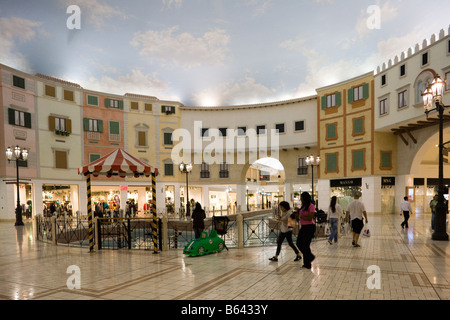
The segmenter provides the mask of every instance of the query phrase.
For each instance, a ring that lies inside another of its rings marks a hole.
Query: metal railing
[[[257,246],[276,245],[280,227],[281,222],[273,219],[268,216],[258,217],[243,220],[243,226],[244,224],[243,232],[244,246]]]
[[[177,219],[169,219],[163,216],[155,224],[152,218],[122,218],[118,217],[106,218],[94,218],[94,242],[97,250],[106,249],[119,249],[124,248],[133,249],[155,250],[154,245],[156,241],[159,250],[183,249],[194,237],[194,233],[191,220]],[[229,248],[234,247],[257,246],[274,245],[278,236],[280,223],[272,218],[273,213],[267,211],[250,212],[245,215],[230,215],[226,233],[221,236]],[[89,246],[89,226],[86,218],[76,218],[67,217],[63,218],[36,216],[35,220],[38,240],[55,244],[73,246]],[[205,219],[205,231],[210,232],[214,227],[212,217]],[[157,240],[152,239],[156,233]]]

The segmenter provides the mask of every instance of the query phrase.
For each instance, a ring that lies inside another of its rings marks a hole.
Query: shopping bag
[[[328,236],[331,234],[331,227],[327,225],[325,229],[325,235]]]
[[[344,223],[343,226],[343,235],[345,235],[349,233],[351,229],[350,223]]]
[[[369,228],[365,228],[362,234],[363,236],[370,237],[371,233],[370,235],[370,229]]]

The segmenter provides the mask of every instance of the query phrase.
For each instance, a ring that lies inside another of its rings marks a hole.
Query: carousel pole
[[[91,196],[92,198],[91,191],[91,177],[90,173],[88,173],[86,183],[87,181],[87,191],[88,203],[87,207],[88,211],[88,215],[89,233],[89,251],[90,253],[94,251],[93,232],[92,212],[92,201]]]
[[[152,253],[156,254],[158,253],[157,240],[158,235],[157,234],[157,222],[156,201],[156,173],[152,171],[152,213],[153,219],[152,224],[153,238],[154,252]]]

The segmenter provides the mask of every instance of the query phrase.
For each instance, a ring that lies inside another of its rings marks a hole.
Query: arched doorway
[[[439,137],[437,126],[427,129],[420,133],[415,153],[411,156],[412,161],[410,166],[409,175],[406,180],[406,186],[405,195],[408,196],[416,213],[430,213],[429,203],[433,197],[437,192],[438,181],[439,151],[438,145]],[[450,184],[450,165],[446,159],[449,156],[444,156],[444,184],[446,187],[444,191],[444,196],[448,201],[449,197],[448,187]],[[450,141],[450,128],[447,123],[444,129],[444,134],[443,139],[444,143]],[[396,201],[401,201],[402,199],[397,198]],[[445,146],[450,148],[450,143]]]
[[[285,176],[285,172],[284,167],[281,162],[277,159],[269,157],[265,157],[257,160],[251,164],[244,166],[246,190],[246,206],[248,210],[263,209],[267,209],[271,208],[285,198],[284,186]]]

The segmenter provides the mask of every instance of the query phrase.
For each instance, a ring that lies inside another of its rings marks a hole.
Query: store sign
[[[128,185],[121,185],[120,190],[123,191],[127,191],[128,189]]]
[[[362,178],[354,178],[352,179],[344,179],[334,180],[330,180],[330,187],[343,187],[350,186],[348,187],[358,186],[362,186]]]
[[[395,184],[395,177],[382,177],[381,180],[381,185],[384,186],[394,186]]]

